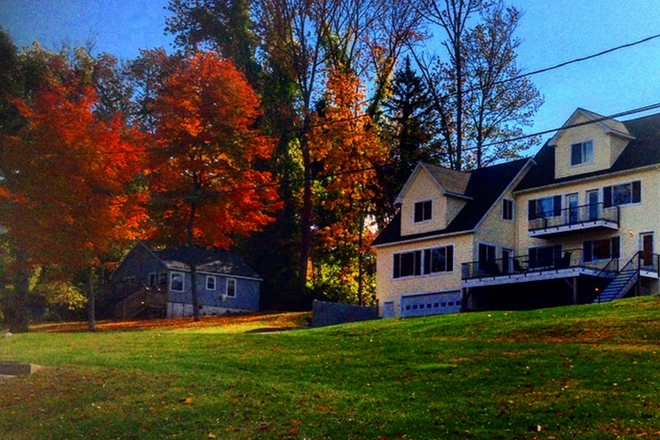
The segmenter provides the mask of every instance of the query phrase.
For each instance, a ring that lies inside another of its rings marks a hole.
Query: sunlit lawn
[[[268,315],[239,319],[209,318],[200,325],[181,320],[163,323],[101,324],[98,334],[76,331],[84,326],[39,327],[33,332],[0,340],[0,357],[41,364],[46,368],[29,377],[0,381],[0,438],[5,439],[290,439],[471,439],[571,439],[660,438],[660,297],[650,297],[607,304],[517,312],[475,313],[403,320],[387,320],[310,330],[271,332],[278,328],[291,329],[307,318],[299,314]]]

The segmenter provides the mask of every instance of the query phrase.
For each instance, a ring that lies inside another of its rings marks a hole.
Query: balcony
[[[467,288],[471,287],[486,286],[549,280],[554,279],[575,277],[585,275],[602,278],[612,278],[618,270],[619,259],[598,260],[587,263],[583,262],[582,249],[564,250],[561,254],[538,255],[532,259],[527,255],[494,260],[487,262],[470,262],[462,264],[462,287]]]
[[[550,216],[539,218],[529,220],[528,228],[530,237],[547,238],[579,232],[584,232],[598,230],[618,230],[620,221],[620,210],[618,206],[612,206],[606,207],[601,203],[577,206],[562,209],[558,216]]]

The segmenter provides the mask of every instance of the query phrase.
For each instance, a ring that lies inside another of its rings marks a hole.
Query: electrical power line
[[[660,34],[656,34],[635,41],[617,46],[589,55],[572,59],[558,64],[518,75],[514,77],[494,82],[493,85],[503,84],[527,77],[551,71],[577,63],[600,57],[613,52],[632,47],[660,38]],[[80,156],[95,155],[118,154],[132,154],[140,152],[150,152],[167,151],[175,148],[167,145],[167,147],[148,147],[140,149],[132,149],[112,151],[86,152],[74,153],[76,152],[56,153],[52,153],[53,156]],[[363,113],[352,117],[312,124],[307,128],[315,128],[320,126],[348,122],[373,116],[371,114]],[[505,141],[498,141],[484,145],[484,147],[525,139],[549,133],[556,130],[547,130],[547,131],[526,135]],[[299,132],[305,127],[295,126],[281,130],[280,134],[287,134]],[[251,133],[253,134],[241,136],[241,139],[246,140],[262,136],[269,136],[262,133]],[[463,94],[481,90],[477,87],[461,91]],[[441,96],[441,98],[446,98],[457,94],[455,93],[450,93]],[[462,151],[469,151],[476,148],[470,147]],[[378,111],[377,114],[382,114],[384,111]]]
[[[318,182],[333,178],[340,177],[344,175],[355,174],[391,168],[397,168],[402,166],[407,162],[403,161],[397,162],[388,162],[360,168],[345,170],[334,173],[322,174],[309,179],[305,178],[289,179],[269,184],[255,185],[250,185],[222,190],[212,191],[199,195],[160,197],[153,199],[157,202],[163,202],[192,199],[197,198],[207,198],[248,191],[256,191],[270,189],[303,183],[309,181],[314,182]],[[660,102],[649,105],[616,113],[609,116],[602,116],[596,119],[574,124],[562,126],[557,128],[523,136],[514,140],[524,139],[530,137],[554,132],[562,130],[594,124],[607,120],[627,116],[660,108]],[[107,203],[105,204],[82,204],[70,205],[64,204],[35,206],[36,209],[60,209],[65,208],[78,209],[121,205],[124,203]],[[488,146],[495,145],[511,141],[496,141]],[[130,194],[121,194],[123,195],[130,196]]]

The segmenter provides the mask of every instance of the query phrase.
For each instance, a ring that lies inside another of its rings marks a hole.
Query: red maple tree
[[[275,219],[270,214],[280,207],[276,186],[272,174],[258,169],[259,163],[270,158],[274,147],[273,141],[254,128],[256,120],[261,114],[259,99],[244,77],[231,63],[213,52],[196,52],[167,79],[153,106],[155,118],[154,151],[151,158],[150,189],[152,193],[151,217],[156,222],[155,241],[171,245],[200,246],[226,248],[232,246],[233,238],[258,230]],[[196,320],[200,320],[195,265],[189,260],[193,306]]]
[[[52,75],[26,99],[18,99],[15,103],[24,121],[22,128],[12,135],[3,136],[0,157],[4,177],[0,183],[0,222],[6,229],[12,244],[20,256],[17,260],[24,272],[27,265],[54,265],[65,268],[73,276],[83,269],[98,266],[101,256],[109,251],[111,247],[136,238],[145,215],[138,196],[130,194],[129,188],[140,168],[140,150],[136,146],[138,135],[123,124],[120,114],[108,122],[100,121],[93,111],[98,101],[94,88],[83,83],[61,59],[52,58],[49,66],[56,74]],[[90,330],[94,328],[93,293],[90,289]]]

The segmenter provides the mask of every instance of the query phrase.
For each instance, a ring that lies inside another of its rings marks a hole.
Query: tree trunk
[[[28,306],[29,292],[29,271],[27,253],[19,249],[16,253],[17,270],[15,274],[14,285],[14,290],[9,299],[9,304],[7,316],[10,332],[15,333],[27,332],[29,329],[29,310]]]
[[[304,131],[301,142],[303,156],[304,176],[303,203],[301,217],[301,239],[300,262],[299,273],[302,293],[305,288],[308,275],[308,264],[310,257],[312,238],[311,233],[313,204],[312,185],[312,177],[311,160],[308,142],[306,136],[308,130],[309,122],[306,118]]]
[[[94,268],[90,266],[89,274],[87,290],[88,302],[87,306],[88,316],[88,330],[91,332],[96,332],[95,306],[95,300],[94,281],[93,283],[94,275]]]

